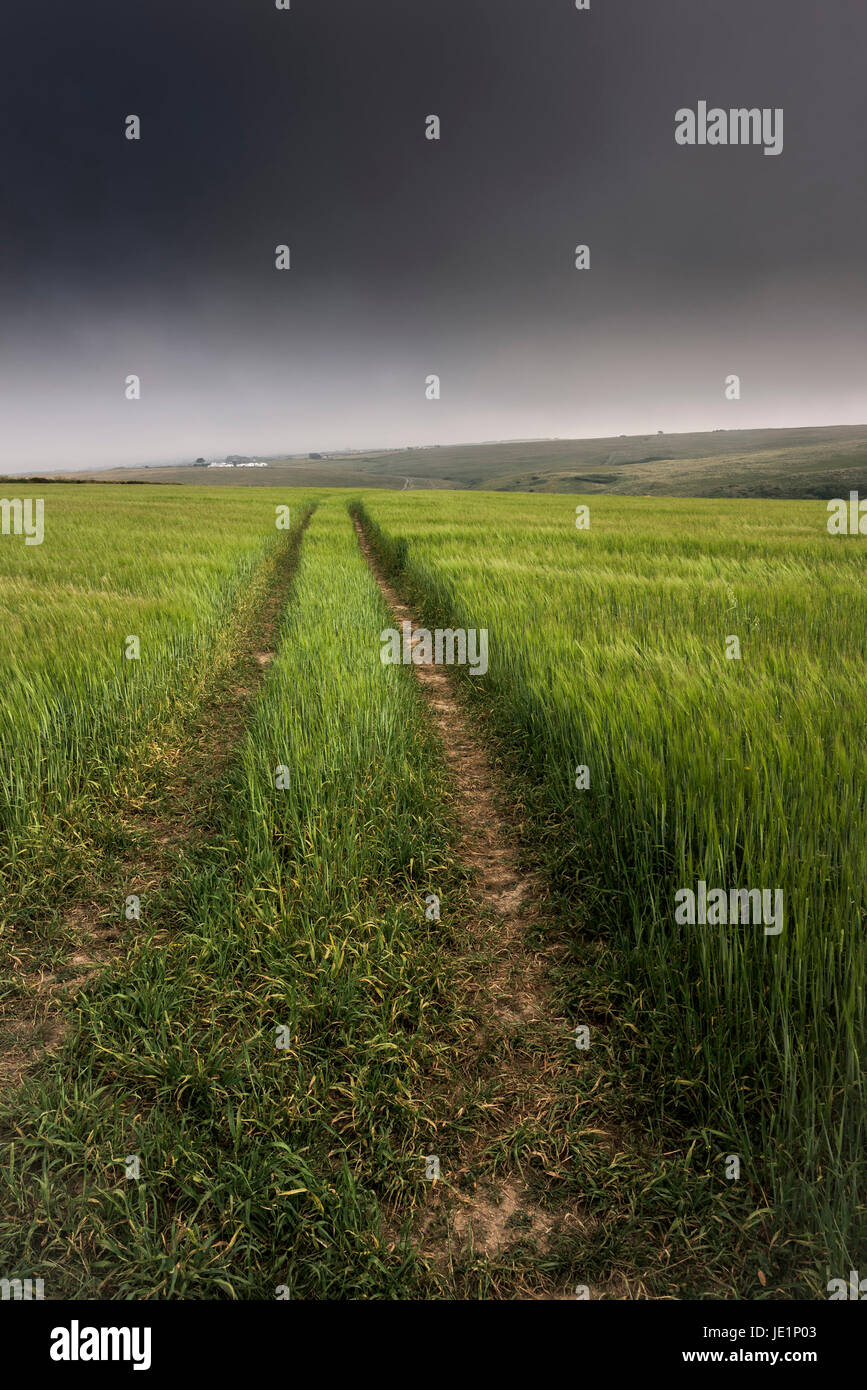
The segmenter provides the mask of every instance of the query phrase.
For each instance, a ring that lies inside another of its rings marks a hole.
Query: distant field
[[[100,481],[140,481],[231,486],[373,487],[403,490],[457,489],[565,493],[611,493],[617,495],[797,498],[840,496],[854,489],[867,497],[867,425],[789,429],[723,430],[708,433],[635,436],[585,440],[515,441],[336,455],[313,461],[305,457],[270,460],[268,469],[210,469],[189,467],[116,470],[91,476]]]
[[[864,1088],[867,852],[864,537],[829,537],[824,502],[357,490],[248,489],[59,484],[46,490],[44,543],[0,536],[5,612],[0,638],[0,1132],[0,1242],[19,1276],[46,1278],[51,1297],[322,1298],[558,1298],[585,1282],[596,1298],[824,1298],[827,1280],[865,1260]],[[520,852],[518,868],[484,823],[469,854],[466,816],[479,782],[470,742],[447,742],[409,664],[384,665],[381,637],[398,619],[358,543],[356,516],[397,594],[431,627],[488,630],[489,671],[449,670],[467,728],[487,751]],[[782,892],[782,927],[678,921],[676,893],[707,887]],[[475,891],[499,863],[508,895],[532,877],[535,907],[519,920]],[[576,529],[576,506],[588,505],[590,529]],[[277,530],[277,508],[289,505],[291,527]]]

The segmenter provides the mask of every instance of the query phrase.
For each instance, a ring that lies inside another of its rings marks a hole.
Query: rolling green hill
[[[867,495],[867,425],[630,436],[579,440],[508,441],[333,454],[317,458],[290,456],[269,458],[267,468],[212,469],[192,466],[125,468],[73,476],[78,480],[207,484],[212,485],[378,487],[396,489],[440,489],[661,496],[829,498],[855,490]]]

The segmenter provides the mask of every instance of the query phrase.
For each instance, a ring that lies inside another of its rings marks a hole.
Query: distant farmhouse
[[[263,468],[268,466],[265,461],[251,460],[231,460],[227,459],[222,461],[215,460],[206,464],[210,468],[224,468],[247,467]]]

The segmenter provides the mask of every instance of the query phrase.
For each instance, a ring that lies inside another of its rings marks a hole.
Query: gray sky
[[[0,469],[7,471],[399,444],[867,421],[865,227],[867,204],[867,7],[839,0],[592,0],[589,13],[564,0],[295,0],[287,13],[261,0],[149,0],[147,7],[48,0],[2,19],[0,114]],[[674,112],[704,100],[712,107],[784,108],[784,149],[776,158],[753,146],[677,146]],[[141,378],[141,401],[125,400],[124,381],[133,372]],[[275,246],[291,245],[292,270],[275,270]],[[574,269],[575,244],[590,244],[591,269]],[[141,116],[141,141],[124,139],[125,117]],[[425,400],[425,378],[440,375],[441,400]],[[741,400],[725,400],[725,378],[740,375]],[[442,139],[425,140],[425,118],[438,114]]]

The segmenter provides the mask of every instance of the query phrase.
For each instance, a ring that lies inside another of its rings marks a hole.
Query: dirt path
[[[552,1016],[548,973],[559,954],[556,945],[537,953],[527,943],[528,929],[545,923],[545,884],[520,870],[517,837],[506,810],[504,791],[486,749],[466,718],[447,669],[425,664],[413,666],[440,737],[451,776],[460,831],[456,854],[472,874],[472,896],[480,912],[472,932],[481,954],[467,986],[477,992],[476,1006],[482,1029],[470,1062],[488,1095],[483,1131],[461,1141],[459,1163],[442,1163],[442,1183],[436,1185],[415,1233],[421,1250],[435,1262],[461,1255],[500,1257],[517,1243],[544,1255],[555,1235],[583,1236],[593,1224],[578,1211],[545,1211],[532,1199],[525,1174],[513,1163],[493,1162],[494,1182],[471,1180],[486,1167],[483,1157],[500,1153],[524,1122],[545,1113],[556,1087],[545,1082],[554,1070],[561,1076],[569,1051],[568,1021]],[[360,547],[398,624],[409,620],[415,633],[418,621],[383,575],[357,516],[354,521]],[[527,1288],[528,1297],[563,1297],[558,1292]]]

